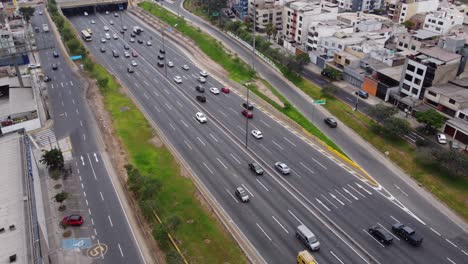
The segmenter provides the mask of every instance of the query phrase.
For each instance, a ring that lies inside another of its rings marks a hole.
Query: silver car
[[[245,203],[249,201],[249,196],[246,191],[242,187],[238,187],[235,192],[235,194],[241,201]]]
[[[275,165],[275,168],[283,174],[285,174],[285,175],[290,173],[290,169],[285,163],[281,162],[277,162],[273,165]]]

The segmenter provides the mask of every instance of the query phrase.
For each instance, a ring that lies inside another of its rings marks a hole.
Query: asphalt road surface
[[[244,148],[246,120],[240,113],[244,99],[235,93],[214,95],[207,90],[211,87],[221,88],[221,84],[210,76],[205,84],[207,103],[201,104],[193,98],[199,93],[194,89],[202,62],[189,62],[179,50],[166,40],[165,59],[174,63],[174,68],[156,66],[158,51],[162,46],[160,35],[142,25],[130,15],[123,13],[119,19],[109,15],[72,16],[70,20],[78,31],[90,27],[93,32],[93,41],[86,43],[91,53],[123,83],[127,86],[146,112],[209,190],[268,263],[289,263],[303,247],[294,236],[295,227],[302,222],[315,232],[322,244],[320,252],[315,255],[320,263],[367,263],[360,248],[364,248],[377,262],[420,263],[466,263],[466,234],[460,232],[453,234],[440,233],[431,226],[431,219],[413,213],[382,188],[374,188],[359,179],[350,167],[329,155],[313,143],[309,142],[270,115],[257,108],[253,110],[254,118],[249,121],[249,131],[255,127],[263,132],[265,138],[257,140],[249,135],[249,149]],[[413,248],[395,237],[395,245],[387,246],[381,244],[365,231],[372,225],[381,225],[388,229],[396,221],[407,223],[426,238],[421,248]],[[120,35],[121,20],[130,30],[135,24],[145,28],[145,32],[135,38],[143,40],[142,44],[130,42],[129,31]],[[249,204],[241,204],[233,194],[237,186],[244,186],[252,198]],[[267,172],[262,176],[255,176],[248,169],[247,164],[254,160],[261,164]],[[292,169],[291,175],[283,176],[274,169],[273,164],[278,161],[286,162]],[[135,58],[124,58],[124,43],[140,55]],[[101,43],[100,39],[105,36],[104,25],[110,28],[110,35],[117,34],[118,38]],[[193,117],[199,110],[208,116],[207,124],[201,124]],[[182,84],[176,84],[172,78],[177,75],[182,76]],[[327,133],[338,133],[339,129],[324,128]],[[116,58],[112,56],[112,50],[118,51],[120,56]],[[181,69],[183,63],[191,67],[188,71]],[[135,73],[127,72],[128,67],[134,67]],[[138,63],[136,67],[130,65],[132,60]],[[153,43],[150,47],[144,43],[149,40]],[[100,52],[100,47],[105,47],[106,52]],[[90,23],[91,18],[95,20],[95,24]]]
[[[54,129],[57,139],[70,137],[73,148],[73,154],[74,158],[73,169],[80,179],[85,197],[82,203],[86,209],[79,213],[85,218],[85,224],[79,228],[75,228],[75,234],[82,238],[87,237],[92,239],[93,243],[107,244],[108,250],[104,257],[96,260],[100,263],[145,263],[141,255],[141,251],[136,241],[116,193],[111,179],[107,171],[98,146],[98,137],[95,132],[96,126],[85,99],[84,87],[80,80],[70,68],[54,37],[53,32],[43,33],[42,24],[49,24],[45,15],[36,14],[31,20],[32,27],[39,27],[41,33],[36,33],[36,38],[40,62],[44,75],[50,76],[51,81],[46,83],[51,109],[51,114],[54,120]],[[57,64],[58,70],[52,70],[52,63]],[[60,53],[58,58],[53,57],[53,51]],[[35,9],[42,10],[42,6]]]

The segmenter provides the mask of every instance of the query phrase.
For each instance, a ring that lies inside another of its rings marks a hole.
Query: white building
[[[453,27],[458,25],[462,25],[464,20],[464,14],[457,11],[459,10],[449,9],[447,10],[437,11],[430,13],[426,15],[423,27],[426,30],[436,33],[440,35],[444,35],[448,33]]]
[[[349,33],[354,33],[354,27],[340,21],[336,20],[330,20],[328,21],[315,21],[310,24],[308,33],[307,42],[307,50],[309,51],[313,50],[317,50],[322,39],[324,38],[333,36],[336,32]]]
[[[354,12],[361,11],[367,11],[377,9],[383,7],[383,0],[336,0],[333,2],[337,3],[338,7],[339,7],[340,11],[350,11]]]
[[[287,3],[294,1],[295,0],[249,0],[249,8],[248,12],[250,17],[254,18],[254,9],[255,11],[256,25],[256,29],[260,31],[264,31],[266,29],[267,25],[271,23],[278,30],[282,29],[282,20],[284,5]]]
[[[404,22],[408,20],[416,14],[419,14],[436,11],[439,6],[439,0],[386,0],[389,18],[395,22],[400,23]]]

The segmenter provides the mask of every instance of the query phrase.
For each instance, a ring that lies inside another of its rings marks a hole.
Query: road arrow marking
[[[99,162],[98,158],[96,153],[94,153],[94,155],[96,162]]]
[[[83,156],[81,156],[82,165],[85,166],[85,164]]]

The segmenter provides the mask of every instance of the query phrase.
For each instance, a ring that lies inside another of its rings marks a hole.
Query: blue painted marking
[[[81,249],[90,248],[92,244],[91,239],[89,238],[78,238],[74,239],[63,239],[62,242],[62,247],[65,249],[77,249],[75,248]]]

